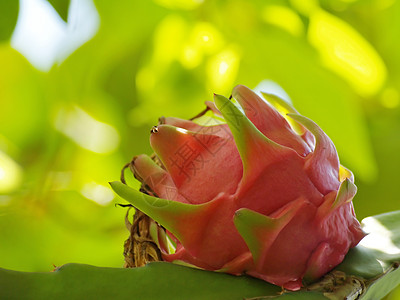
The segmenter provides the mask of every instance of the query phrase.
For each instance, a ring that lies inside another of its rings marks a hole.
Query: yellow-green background
[[[359,190],[354,202],[358,218],[399,209],[400,165],[400,0],[307,0],[273,1],[222,0],[94,1],[100,18],[100,27],[94,37],[49,71],[38,70],[22,55],[11,47],[11,37],[18,11],[18,2],[13,0],[0,3],[0,267],[28,271],[46,271],[68,262],[74,262],[117,267],[122,265],[122,246],[127,234],[124,224],[125,209],[113,207],[120,199],[113,198],[106,182],[118,179],[121,167],[136,154],[151,153],[148,143],[149,131],[161,115],[190,118],[202,109],[204,100],[211,100],[214,92],[229,96],[231,89],[238,83],[254,88],[263,80],[272,80],[284,89],[300,112],[316,121],[328,134],[336,144],[342,164],[353,170]],[[65,20],[68,1],[50,1]],[[97,134],[101,135],[91,144],[87,141]]]

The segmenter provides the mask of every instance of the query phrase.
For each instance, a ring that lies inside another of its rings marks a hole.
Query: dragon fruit
[[[185,120],[169,117],[160,119],[160,124],[151,130],[150,142],[156,156],[139,155],[132,161],[132,168],[137,178],[142,182],[145,193],[141,193],[118,182],[110,183],[117,193],[164,227],[168,236],[176,245],[175,251],[170,250],[163,229],[159,228],[156,238],[164,260],[172,262],[181,262],[205,269],[236,274],[247,274],[291,290],[301,289],[303,280],[312,281],[325,274],[341,262],[350,248],[355,246],[365,235],[356,219],[352,203],[357,190],[352,172],[340,165],[335,146],[326,134],[311,120],[301,115],[287,103],[274,95],[263,94],[269,104],[246,86],[240,85],[233,89],[232,95],[239,105],[220,95],[214,95],[214,103],[206,102],[208,109],[213,112],[212,123],[201,124],[195,120]]]

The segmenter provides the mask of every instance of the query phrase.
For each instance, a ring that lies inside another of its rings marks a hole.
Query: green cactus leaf
[[[44,273],[32,273],[12,271],[0,269],[0,299],[164,299],[203,299],[228,300],[248,298],[263,295],[278,295],[280,288],[249,277],[237,277],[220,273],[204,271],[164,262],[151,263],[144,267],[131,269],[115,268],[106,268],[77,264],[68,264],[61,267],[54,272]]]
[[[370,300],[381,299],[393,289],[400,284],[400,269],[398,265],[400,258],[400,211],[363,219],[364,230],[370,234],[356,247],[350,250],[344,261],[326,278],[297,292],[287,292],[281,293],[281,288],[257,279],[244,276],[234,276],[226,274],[195,269],[164,262],[151,263],[144,267],[132,269],[114,268],[106,268],[77,264],[67,264],[59,268],[54,272],[31,273],[0,269],[0,299],[145,299],[233,299],[277,299],[281,300],[290,299],[353,299]],[[342,285],[337,285],[337,280],[326,280],[334,277],[335,272],[344,272],[349,280]],[[239,219],[251,217],[248,211],[242,210],[239,215]],[[265,223],[265,220],[256,220],[258,216],[253,218],[257,224]],[[122,190],[119,186],[113,183],[117,190]],[[361,289],[359,283],[364,284]]]

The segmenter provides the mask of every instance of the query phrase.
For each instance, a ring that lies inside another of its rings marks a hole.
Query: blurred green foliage
[[[68,262],[118,267],[122,265],[122,246],[127,234],[124,224],[125,210],[113,207],[120,199],[113,198],[107,182],[118,179],[121,167],[135,155],[152,152],[148,143],[149,131],[161,115],[190,118],[203,109],[203,101],[212,99],[213,92],[229,96],[231,89],[238,83],[254,88],[263,80],[270,80],[280,85],[288,94],[299,111],[317,122],[337,145],[342,164],[353,170],[359,190],[354,203],[359,218],[400,208],[398,194],[400,139],[400,0],[297,0],[286,1],[236,0],[197,0],[117,1],[94,0],[101,24],[95,36],[67,56],[65,50],[71,45],[65,44],[59,50],[65,56],[57,59],[51,70],[43,70],[14,49],[11,36],[16,20],[17,0],[0,6],[0,267],[26,271],[45,271]],[[68,1],[50,1],[61,14],[60,22],[72,22],[72,1],[67,19]]]
[[[17,20],[19,5],[18,1],[1,1],[0,4],[0,42],[7,40],[12,33],[17,21]]]

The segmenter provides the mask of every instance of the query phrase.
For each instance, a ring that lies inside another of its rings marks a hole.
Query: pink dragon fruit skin
[[[286,110],[292,125],[273,107],[244,85],[234,87],[232,95],[242,108],[245,114],[227,98],[215,94],[215,105],[207,103],[215,115],[223,117],[226,123],[204,127],[194,122],[173,118],[164,118],[163,123],[153,130],[150,139],[151,146],[162,163],[163,167],[158,166],[148,155],[138,155],[133,164],[136,172],[158,197],[143,194],[119,183],[112,183],[113,188],[123,197],[163,226],[177,245],[175,253],[170,253],[165,243],[160,242],[164,260],[184,262],[205,269],[225,272],[238,275],[245,273],[291,290],[300,289],[303,279],[314,280],[325,274],[341,262],[349,249],[357,244],[365,236],[355,216],[352,200],[357,190],[352,173],[340,165],[336,150],[331,140],[314,122],[303,116],[276,96],[265,94],[272,105]]]

